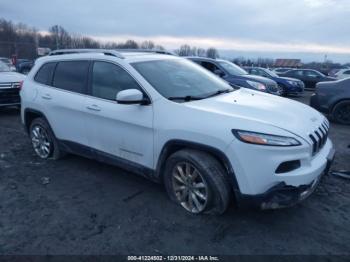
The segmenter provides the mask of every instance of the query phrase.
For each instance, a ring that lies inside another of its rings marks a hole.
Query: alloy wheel
[[[33,147],[35,151],[38,156],[44,159],[48,158],[51,152],[52,144],[50,141],[49,137],[46,130],[42,127],[38,125],[36,125],[32,128],[31,133],[31,139]]]
[[[334,114],[335,118],[336,119],[343,123],[350,124],[350,104],[348,103],[346,104],[345,104],[335,110]]]
[[[175,165],[172,172],[172,183],[173,189],[177,199],[184,208],[188,211],[192,213],[200,213],[206,208],[208,200],[208,187],[206,182],[201,174],[195,166],[188,162],[182,162]]]

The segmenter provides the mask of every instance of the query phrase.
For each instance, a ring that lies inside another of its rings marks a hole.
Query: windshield
[[[279,77],[275,72],[269,69],[264,69],[265,72],[269,75],[273,77]]]
[[[9,72],[10,70],[10,68],[4,63],[0,61],[0,72]]]
[[[226,61],[221,61],[219,62],[218,62],[229,74],[234,75],[247,75],[248,73],[243,69],[233,63]]]
[[[181,97],[190,97],[205,98],[222,91],[233,91],[234,89],[227,83],[200,66],[192,62],[185,59],[170,59],[166,60],[159,60],[133,63],[132,66],[164,97],[168,98]]]

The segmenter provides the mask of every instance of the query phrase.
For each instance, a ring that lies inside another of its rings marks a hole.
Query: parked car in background
[[[199,57],[188,57],[186,58],[200,65],[218,76],[222,78],[232,85],[256,90],[273,94],[277,95],[281,95],[282,91],[281,90],[276,82],[270,79],[264,77],[253,75],[249,75],[246,71],[235,64],[226,60],[219,59],[215,59]]]
[[[330,119],[336,122],[344,124],[350,124],[350,78],[345,79],[331,82],[326,82],[318,83],[316,86],[315,94],[313,94],[310,100],[310,105],[316,109],[328,115],[329,115]]]
[[[19,106],[20,104],[20,100],[19,91],[22,83],[25,78],[25,75],[15,72],[11,71],[11,70],[8,66],[8,65],[0,61],[0,107],[9,106]]]
[[[3,62],[4,63],[9,67],[10,71],[16,71],[16,68],[13,64],[11,59],[3,57],[0,57],[0,62]]]
[[[282,74],[288,71],[294,69],[292,68],[276,68],[272,70],[274,72],[278,75]]]
[[[335,73],[334,77],[338,79],[350,78],[350,70],[349,68],[347,69],[341,69],[337,72]]]
[[[164,185],[171,200],[192,214],[208,213],[219,214],[224,212],[233,199],[243,206],[248,204],[263,209],[287,207],[305,199],[315,190],[322,175],[327,172],[334,156],[333,144],[327,135],[329,124],[324,116],[309,106],[290,100],[244,88],[236,90],[226,82],[189,60],[175,56],[151,53],[120,52],[100,49],[96,50],[60,50],[38,60],[26,79],[21,90],[22,106],[22,122],[31,139],[33,150],[42,159],[58,159],[66,153],[73,153],[112,164],[147,177]],[[321,136],[315,131],[315,127],[323,130]]]
[[[327,81],[335,81],[336,79],[337,78],[327,76],[320,72],[316,70],[308,69],[293,69],[295,70],[290,70],[280,75],[284,77],[289,77],[298,79],[304,82],[305,86],[305,88],[314,89],[315,89],[317,83]]]
[[[282,95],[284,96],[294,94],[299,94],[303,93],[304,89],[304,83],[300,80],[293,78],[281,77],[279,76],[274,72],[268,69],[259,67],[247,67],[245,68],[244,68],[248,73],[252,75],[256,75],[260,76],[274,80],[278,84],[282,91]]]
[[[34,61],[26,59],[17,59],[16,68],[17,72],[27,75],[33,66],[34,64]]]

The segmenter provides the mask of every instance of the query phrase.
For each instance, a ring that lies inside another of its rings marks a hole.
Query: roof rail
[[[176,55],[176,54],[172,52],[167,50],[155,49],[113,49],[119,52],[133,52],[150,53],[164,54],[168,55]]]
[[[49,56],[58,55],[72,54],[83,53],[102,53],[106,55],[109,55],[114,56],[119,58],[124,59],[124,56],[119,52],[115,50],[107,49],[60,49],[58,50],[50,51]]]

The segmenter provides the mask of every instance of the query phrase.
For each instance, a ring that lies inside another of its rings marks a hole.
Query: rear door
[[[87,145],[87,139],[86,132],[83,121],[83,114],[84,102],[87,91],[87,86],[88,72],[90,61],[63,61],[55,64],[55,69],[52,77],[49,81],[46,86],[41,86],[38,90],[38,97],[41,101],[45,115],[47,118],[56,136],[60,140],[83,145]]]

